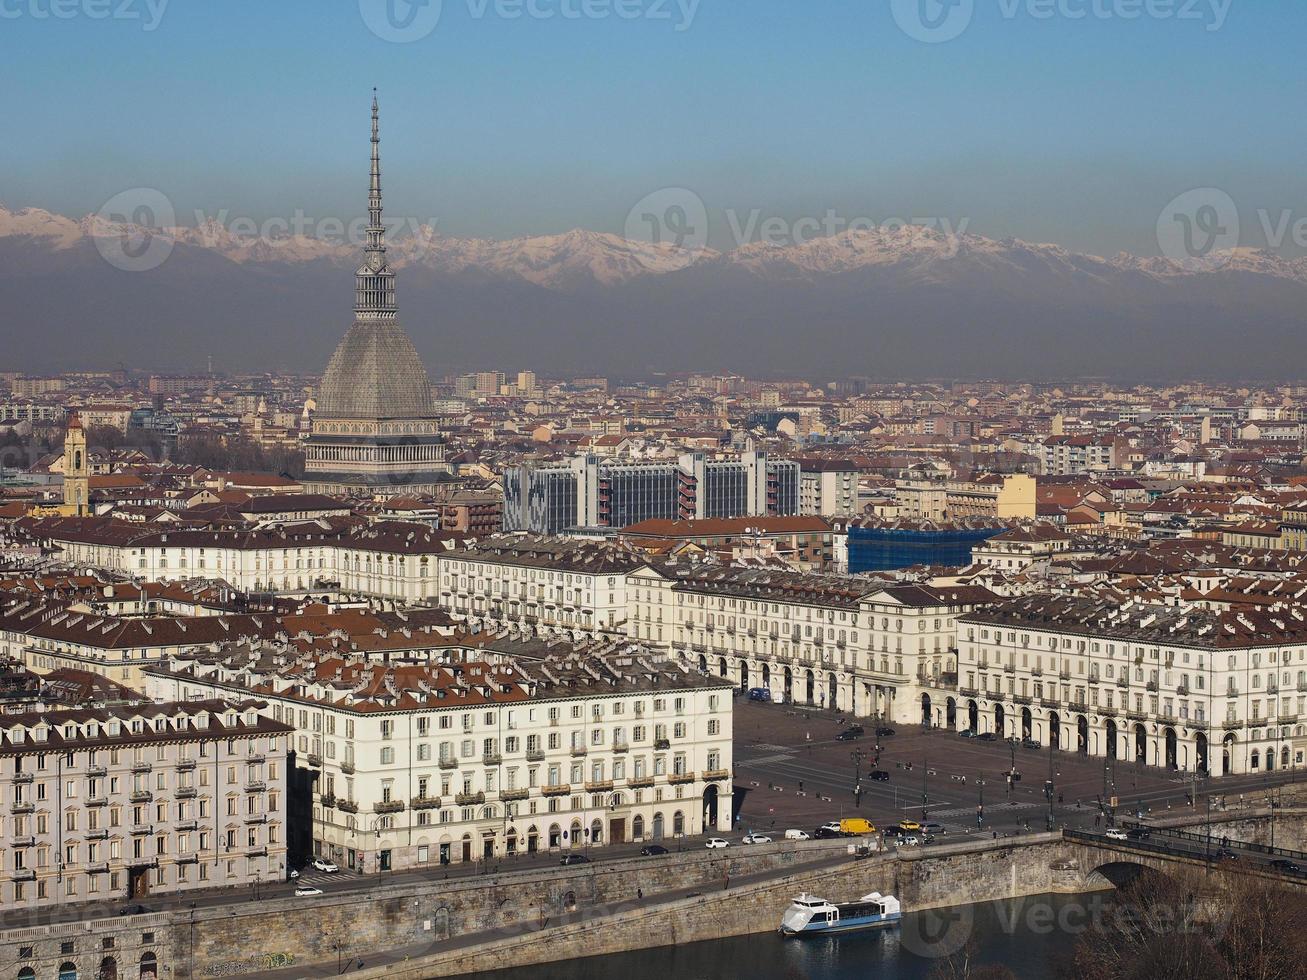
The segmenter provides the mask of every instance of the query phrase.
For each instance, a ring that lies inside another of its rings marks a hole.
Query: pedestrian
[[[642,901],[643,895],[642,888],[637,888],[637,899]]]
[[[803,794],[804,788],[804,781],[799,779],[798,786],[799,792]]]

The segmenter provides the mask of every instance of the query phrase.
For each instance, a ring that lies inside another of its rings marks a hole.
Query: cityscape
[[[1152,116],[1110,81],[1062,107],[1091,117],[1090,133],[1046,161],[1084,188],[1047,197],[1027,154],[1040,118],[1010,119],[1003,96],[1047,109],[1039,84],[1081,86],[1105,58],[1132,86],[1203,51],[1234,60],[1265,44],[1292,89],[1282,26],[1237,0],[1196,4],[843,3],[821,11],[765,0],[751,16],[714,1],[283,4],[202,11],[193,3],[0,3],[15,100],[9,130],[27,133],[0,198],[0,969],[16,980],[661,977],[959,980],[1296,977],[1307,948],[1307,396],[1301,356],[1307,225],[1252,191],[1302,197],[1301,176],[1279,166],[1302,137],[1279,130],[1245,155],[1210,156],[1199,139],[1163,154],[1144,132],[1193,111],[1192,96],[1163,85]],[[849,195],[845,165],[866,143],[759,149],[763,131],[827,113],[874,121],[885,93],[862,105],[830,88],[861,74],[834,39],[812,74],[744,92],[720,64],[663,85],[683,115],[658,117],[679,158],[628,118],[655,105],[642,77],[623,106],[598,93],[620,68],[726,52],[736,31],[767,52],[858,25],[917,83],[947,64],[973,92],[898,91],[911,112],[947,112],[966,134],[943,190],[920,190],[945,157],[900,142],[864,166],[869,196]],[[58,51],[85,59],[45,91],[33,66]],[[111,79],[105,40],[156,76]],[[447,107],[431,96],[461,69],[478,82]],[[313,38],[312,47],[271,68],[273,46]],[[1239,131],[1289,107],[1250,107]],[[1258,89],[1242,79],[1224,107]]]

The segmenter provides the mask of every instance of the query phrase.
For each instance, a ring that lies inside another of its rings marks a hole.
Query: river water
[[[973,964],[1003,963],[1021,980],[1042,980],[1056,976],[1058,964],[1069,955],[1078,937],[1096,918],[1110,911],[1111,891],[1084,895],[1052,895],[906,914],[898,929],[855,933],[815,939],[784,939],[772,933],[590,958],[576,961],[481,974],[491,980],[795,980],[927,980],[943,958],[968,948]],[[777,922],[783,910],[776,909]]]

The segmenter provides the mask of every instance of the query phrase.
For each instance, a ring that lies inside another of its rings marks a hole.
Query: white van
[[[789,829],[785,831],[784,838],[787,840],[801,841],[810,840],[810,834],[800,829]]]

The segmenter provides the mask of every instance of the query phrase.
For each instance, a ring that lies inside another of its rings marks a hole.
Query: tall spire
[[[356,275],[356,318],[369,320],[394,319],[397,315],[393,273],[388,269],[382,215],[382,202],[380,172],[379,104],[374,87],[371,121],[371,161],[369,203],[369,225],[366,233],[365,262]]]

